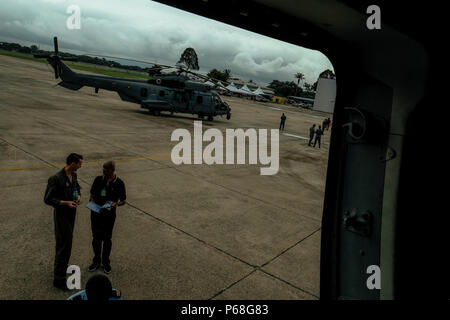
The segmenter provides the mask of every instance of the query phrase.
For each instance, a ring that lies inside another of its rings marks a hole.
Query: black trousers
[[[284,130],[285,124],[284,120],[283,122],[282,120],[280,123],[280,129],[278,130]]]
[[[313,147],[315,147],[317,142],[318,142],[319,146],[320,149],[321,143],[321,138],[316,136],[316,137]]]
[[[308,145],[311,146],[312,141],[314,137],[315,136],[310,136],[310,141],[309,139]]]
[[[92,245],[94,253],[93,263],[96,263],[106,265],[110,264],[110,255],[112,247],[112,234],[116,216],[116,212],[104,212],[98,213],[91,211],[91,227],[93,236]]]
[[[71,254],[73,233],[75,221],[76,211],[71,209],[65,210],[58,210],[54,209],[54,226],[56,247],[55,249],[54,272],[54,279],[58,281],[65,280],[69,261]]]

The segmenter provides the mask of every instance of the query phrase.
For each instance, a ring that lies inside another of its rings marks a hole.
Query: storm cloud
[[[35,44],[44,49],[51,49],[53,36],[58,36],[60,49],[77,53],[95,53],[129,58],[174,65],[185,48],[192,47],[196,50],[202,73],[214,68],[220,69],[231,69],[233,76],[266,84],[275,79],[283,81],[295,81],[294,74],[300,72],[304,73],[306,82],[314,83],[321,71],[333,68],[327,57],[320,52],[289,44],[192,14],[148,0],[136,0],[132,1],[120,0],[98,0],[94,1],[80,0],[1,0],[0,5],[0,40],[28,45]],[[81,11],[81,29],[73,30],[66,28],[66,22],[71,14],[66,12],[69,5],[78,5]]]

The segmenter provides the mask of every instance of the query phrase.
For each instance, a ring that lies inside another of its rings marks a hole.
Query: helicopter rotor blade
[[[211,79],[209,78],[204,76],[185,69],[182,66],[178,65],[173,66],[169,65],[160,64],[156,62],[150,61],[141,60],[122,57],[113,56],[109,55],[105,55],[93,53],[85,53],[84,55],[88,56],[99,57],[116,59],[136,62],[143,63],[151,65],[153,65],[152,67],[147,69],[147,71],[161,70],[168,69],[176,69],[180,73],[184,72],[192,74],[200,78],[207,80]]]
[[[215,84],[214,87],[214,88],[218,88],[219,87],[217,83],[219,82],[224,83],[227,85],[231,84],[230,83],[226,81],[222,81],[211,77],[205,76],[195,72],[188,70],[184,69],[182,66],[178,65],[177,66],[179,70],[179,73],[185,72],[193,75],[201,79],[213,82]],[[222,87],[222,89],[223,89],[231,93],[233,92],[225,87]]]
[[[179,65],[175,65],[175,66],[160,64],[156,62],[152,61],[148,61],[115,56],[98,54],[94,53],[85,53],[84,55],[88,56],[108,58],[112,59],[116,59],[130,61],[142,63],[153,65],[151,68],[147,68],[147,71],[161,70],[168,69],[177,69],[179,74],[183,73],[183,72],[191,74],[199,78],[207,81],[211,81],[215,83],[219,82],[220,80],[216,79],[193,72],[189,70],[186,70],[183,66]],[[62,58],[62,60],[73,61],[72,58]],[[227,81],[220,81],[227,85],[229,84]],[[228,89],[224,88],[225,90],[229,91]]]
[[[54,38],[54,44],[55,56],[58,56],[58,43],[56,35]]]
[[[54,49],[55,53],[54,56],[55,62],[54,60],[55,65],[54,67],[55,79],[58,79],[59,75],[59,59],[60,59],[58,55],[59,50],[58,49],[58,43],[56,35],[54,38]]]
[[[214,88],[218,88],[219,87],[217,83],[219,82],[224,83],[227,85],[231,84],[230,83],[226,81],[222,81],[211,77],[205,76],[195,72],[188,70],[184,69],[183,66],[179,65],[175,66],[178,68],[180,74],[183,72],[191,74],[199,78],[204,80],[213,82],[215,84],[214,87]],[[233,92],[222,85],[222,89],[223,89],[231,93]]]
[[[51,56],[47,54],[34,54],[33,56],[36,58],[48,58]]]
[[[202,79],[213,82],[216,85],[213,87],[217,88],[218,87],[217,83],[219,82],[224,83],[227,85],[231,84],[230,83],[226,81],[222,81],[214,78],[202,75],[188,70],[182,70],[188,73],[192,74]],[[224,87],[222,88],[225,89],[225,90],[231,92],[230,90]]]
[[[87,53],[83,55],[89,56],[100,57],[116,59],[125,60],[130,61],[143,63],[151,65],[156,65],[162,67],[168,68],[172,68],[172,66],[170,66],[159,64],[155,62],[142,60],[134,59],[129,58],[121,57],[106,55],[91,53]]]

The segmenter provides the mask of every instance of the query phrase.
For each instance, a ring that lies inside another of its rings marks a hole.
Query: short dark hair
[[[66,162],[66,164],[69,165],[72,163],[79,163],[79,161],[83,159],[83,156],[79,154],[73,153],[72,153],[67,157]]]
[[[101,274],[98,274],[93,276],[87,281],[85,290],[88,300],[101,301],[105,301],[112,297],[112,286],[110,280],[106,276]]]

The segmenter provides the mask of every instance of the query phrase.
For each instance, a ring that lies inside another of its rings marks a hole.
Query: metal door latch
[[[363,236],[370,236],[372,232],[372,214],[368,211],[360,212],[356,209],[352,209],[351,211],[344,211],[343,222],[346,230],[352,232],[359,234]]]
[[[348,128],[347,133],[354,141],[364,142],[374,144],[381,144],[386,142],[388,135],[388,126],[386,120],[367,111],[352,107],[344,108],[345,112],[346,111],[348,122],[342,125],[343,128]]]

